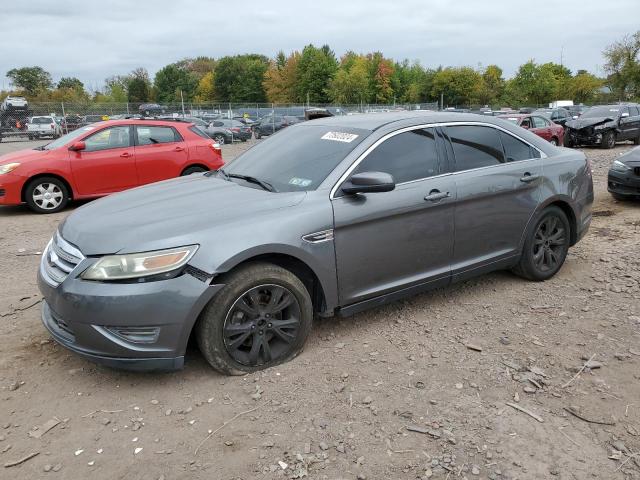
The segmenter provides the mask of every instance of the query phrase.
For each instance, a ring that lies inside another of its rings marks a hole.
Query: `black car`
[[[565,127],[566,122],[572,119],[572,115],[570,114],[568,110],[562,107],[557,107],[559,108],[540,109],[534,111],[533,113],[547,118],[553,122],[562,126]]]
[[[233,119],[218,119],[211,122],[211,127],[214,131],[213,137],[219,139],[216,133],[220,132],[225,138],[225,143],[232,143],[233,140],[238,140],[245,142],[252,137],[252,128],[237,120]]]
[[[608,173],[608,190],[616,200],[623,200],[633,198],[640,198],[640,146],[626,153],[613,162]]]
[[[565,146],[594,145],[599,145],[603,148],[613,148],[618,141],[632,140],[636,145],[640,145],[640,110],[638,104],[628,104],[626,105],[609,105],[593,107],[582,114],[579,118],[566,123]]]
[[[286,127],[300,122],[301,121],[298,117],[294,116],[268,115],[263,117],[256,123],[252,127],[256,139],[260,139],[261,137],[270,135]]]
[[[565,108],[569,113],[573,119],[575,119],[580,116],[586,111],[590,108],[590,107],[583,105],[574,105],[570,106],[566,106],[562,108]]]

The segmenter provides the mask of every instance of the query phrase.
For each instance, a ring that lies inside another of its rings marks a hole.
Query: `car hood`
[[[636,167],[640,166],[640,147],[636,147],[618,158],[617,160],[628,165],[632,167]]]
[[[86,256],[147,251],[199,243],[201,236],[197,234],[206,230],[210,234],[227,223],[240,222],[249,225],[253,217],[263,212],[286,208],[298,204],[305,196],[306,192],[291,192],[273,193],[205,175],[190,175],[141,187],[106,197],[83,206],[70,215],[59,228],[62,237],[80,249]]]
[[[17,162],[22,163],[37,161],[46,157],[54,150],[40,150],[26,149],[14,152],[8,153],[0,156],[0,165]]]
[[[587,127],[603,124],[614,121],[614,119],[607,117],[594,117],[592,118],[580,118],[566,122],[566,126],[573,129],[581,129]]]

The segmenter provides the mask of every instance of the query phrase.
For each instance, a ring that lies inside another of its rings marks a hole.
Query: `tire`
[[[245,137],[241,138],[241,142],[243,142],[243,143],[247,141],[247,138],[243,138]]]
[[[212,138],[220,145],[224,145],[226,142],[225,143],[225,138],[223,135],[217,134]]]
[[[640,135],[634,139],[633,142],[634,145],[640,145]]]
[[[208,170],[203,167],[199,166],[190,166],[185,169],[181,174],[181,176],[185,176],[197,173],[202,173],[208,171]]]
[[[615,132],[611,131],[608,131],[603,134],[601,144],[601,148],[606,149],[610,149],[614,148],[616,143],[616,139]]]
[[[312,327],[313,307],[309,293],[303,283],[290,271],[269,263],[252,263],[240,268],[229,276],[225,286],[205,307],[196,326],[196,336],[199,347],[206,360],[213,368],[226,375],[240,375],[265,369],[290,360],[301,352]],[[267,313],[269,305],[275,297],[277,304],[273,310],[273,316]],[[290,301],[281,311],[275,312],[278,306]],[[276,321],[290,323],[279,327],[273,325]],[[261,305],[259,309],[253,308],[256,304]]]
[[[256,130],[254,133],[255,139],[260,140],[262,136],[259,130]]]
[[[558,140],[556,137],[552,137],[550,141],[550,142],[553,146],[557,146],[559,145]]]
[[[531,281],[544,281],[554,276],[561,268],[565,260],[569,248],[571,227],[565,213],[559,207],[551,206],[540,212],[527,235],[519,262],[513,270],[518,275]],[[551,249],[552,255],[548,253]]]
[[[34,136],[32,135],[28,135],[28,140],[32,141],[34,140]]]
[[[575,146],[572,141],[571,137],[569,134],[565,134],[564,139],[564,146],[569,148],[573,148]]]
[[[49,214],[58,212],[64,209],[67,205],[69,201],[69,192],[65,184],[60,180],[54,177],[40,177],[30,182],[27,186],[25,192],[25,200],[30,209],[36,213],[45,214]]]
[[[612,197],[616,200],[622,202],[627,201],[631,198],[629,196],[625,195],[618,194],[616,193],[610,192]]]

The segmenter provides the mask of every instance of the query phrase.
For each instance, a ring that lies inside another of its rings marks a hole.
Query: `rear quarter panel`
[[[584,154],[578,150],[559,147],[543,161],[543,181],[541,185],[541,203],[539,210],[544,208],[552,203],[559,201],[565,202],[571,207],[578,230],[588,227],[591,217],[591,209],[594,197],[591,169]]]

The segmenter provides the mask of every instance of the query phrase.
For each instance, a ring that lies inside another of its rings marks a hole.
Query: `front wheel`
[[[187,168],[182,172],[181,176],[185,176],[198,173],[202,173],[207,171],[208,170],[204,168],[199,166],[192,166]]]
[[[262,136],[259,130],[256,130],[254,133],[255,139],[261,139]]]
[[[69,200],[69,193],[65,183],[54,177],[42,177],[34,180],[29,183],[25,191],[25,199],[27,204],[31,210],[37,213],[44,213],[46,214],[58,212],[65,208]]]
[[[601,142],[601,147],[604,149],[610,149],[614,148],[616,143],[616,139],[615,132],[611,131],[608,131],[603,134]]]
[[[227,375],[239,375],[265,369],[287,361],[296,356],[302,349],[311,329],[313,316],[313,309],[309,292],[299,278],[289,271],[270,263],[254,263],[243,267],[230,275],[225,286],[210,302],[202,313],[196,328],[196,335],[201,352],[213,368]]]
[[[535,281],[542,281],[553,277],[561,268],[568,252],[570,237],[570,225],[566,215],[559,207],[551,206],[542,211],[535,222],[534,227],[529,233],[525,241],[524,248],[518,264],[514,269],[514,273],[527,279]]]

